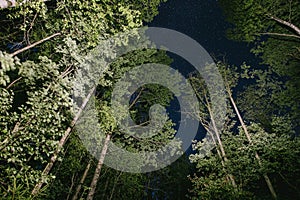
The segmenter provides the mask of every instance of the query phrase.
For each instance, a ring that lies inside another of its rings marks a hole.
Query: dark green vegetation
[[[205,143],[205,139],[194,144],[194,152],[189,158],[185,155],[169,166],[156,172],[137,174],[122,172],[103,166],[99,173],[99,162],[86,150],[73,126],[75,121],[70,111],[72,106],[71,93],[71,83],[83,57],[101,41],[119,32],[142,26],[143,22],[150,22],[158,12],[158,7],[162,0],[146,0],[136,1],[128,0],[50,1],[30,2],[11,8],[1,9],[0,14],[0,97],[0,199],[186,199],[300,199],[300,143],[299,139],[300,119],[299,113],[300,105],[300,1],[266,0],[259,1],[219,0],[226,17],[232,25],[232,29],[228,30],[228,37],[235,40],[248,42],[254,46],[252,50],[262,62],[260,66],[231,66],[230,63],[216,62],[225,82],[228,107],[225,126],[222,130],[208,127],[210,120],[217,120],[211,111],[210,95],[218,95],[208,93],[205,84],[198,74],[190,78],[190,82],[196,93],[201,106],[192,115],[214,139],[214,148],[203,158],[199,150]],[[163,51],[151,50],[138,50],[122,57],[114,62],[107,70],[97,86],[95,96],[100,126],[109,139],[131,151],[152,150],[157,148],[156,144],[166,144],[176,131],[170,118],[159,134],[149,140],[141,141],[131,137],[124,136],[110,112],[110,97],[114,84],[127,71],[138,65],[155,62],[169,65],[172,61]],[[137,98],[133,102],[130,112],[133,120],[139,123],[146,123],[148,119],[144,119],[151,105],[158,103],[165,106],[169,105],[174,96],[165,88],[150,84],[139,89]]]

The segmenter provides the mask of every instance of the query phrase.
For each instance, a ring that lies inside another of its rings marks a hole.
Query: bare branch
[[[6,88],[7,89],[8,89],[13,86],[16,82],[22,79],[22,77],[20,77],[18,78],[9,84]]]
[[[257,33],[257,35],[272,35],[279,36],[288,37],[292,37],[300,39],[300,36],[292,34],[288,34],[278,33],[264,32],[266,33]]]
[[[139,98],[141,94],[144,89],[144,86],[139,92],[139,93],[133,101],[129,107],[130,110],[132,107],[132,105],[133,107]]]
[[[31,45],[30,39],[29,38],[29,34],[32,29],[34,25],[34,23],[37,17],[38,13],[37,11],[36,14],[35,14],[33,19],[31,23],[30,22],[30,27],[29,28],[26,32],[26,34],[25,32],[27,44]]]
[[[270,15],[268,15],[271,19],[277,22],[290,28],[296,32],[298,36],[299,35],[300,37],[300,28],[295,25],[291,23],[286,21],[274,16]]]
[[[54,34],[49,36],[45,38],[30,45],[18,50],[11,54],[9,54],[13,57],[20,53],[21,53],[40,44],[57,36],[61,35],[61,33],[56,33]]]

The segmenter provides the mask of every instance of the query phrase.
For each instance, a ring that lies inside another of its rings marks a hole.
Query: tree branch
[[[271,19],[277,22],[290,28],[294,30],[297,34],[298,35],[300,36],[300,28],[295,25],[291,23],[286,21],[274,16],[270,15],[268,15]]]
[[[139,92],[139,93],[130,105],[129,108],[129,109],[133,108],[131,107],[134,106],[141,94],[144,89],[143,87]]]
[[[272,35],[279,36],[288,37],[292,37],[300,39],[300,36],[292,34],[288,34],[276,33],[267,32],[265,33],[256,33],[259,35]]]
[[[23,78],[21,77],[18,78],[9,84],[6,88],[7,89],[9,89],[11,87],[17,82]]]
[[[20,53],[21,53],[40,44],[48,40],[49,40],[54,37],[61,35],[61,33],[56,33],[54,34],[49,36],[45,38],[30,45],[18,50],[11,54],[9,54],[13,57]]]

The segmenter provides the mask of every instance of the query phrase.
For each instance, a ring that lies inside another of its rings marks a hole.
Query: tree
[[[201,109],[200,107],[200,112],[198,112],[196,107],[195,113],[196,117],[209,135],[211,136],[221,163],[222,165],[223,170],[226,175],[226,178],[228,182],[230,181],[232,186],[236,188],[236,185],[234,177],[229,173],[228,172],[225,166],[228,161],[223,144],[221,139],[220,132],[222,131],[217,128],[215,123],[216,117],[212,111],[212,106],[210,101],[209,94],[204,82],[199,74],[195,75],[197,76],[192,76],[190,77],[190,81],[193,86],[194,91],[195,91],[200,102],[202,102]],[[194,150],[196,150],[198,146],[194,145]],[[211,129],[210,124],[212,124],[212,128]],[[200,148],[202,147],[201,145]]]
[[[104,145],[102,145],[102,149],[100,154],[100,158],[92,180],[89,193],[87,199],[92,199],[95,194],[97,183],[99,179],[100,173],[106,154],[108,143],[112,137],[114,143],[127,150],[135,152],[142,151],[152,151],[169,141],[169,139],[174,137],[174,132],[171,121],[167,122],[163,129],[157,135],[150,138],[140,139],[123,133],[121,128],[119,128],[116,124],[117,119],[114,118],[110,112],[110,105],[109,100],[116,81],[121,74],[120,72],[125,72],[135,66],[149,62],[165,62],[169,63],[170,61],[164,52],[158,52],[155,50],[139,50],[139,52],[134,52],[129,54],[112,64],[111,68],[100,82],[98,89],[99,93],[97,96],[99,102],[97,109],[99,113],[100,125],[102,131],[107,134]],[[168,105],[172,97],[167,89],[154,85],[147,86],[143,86],[139,91],[135,92],[139,94],[132,100],[130,108],[132,114],[131,116],[136,123],[141,124],[147,124],[149,120],[145,118],[150,107],[155,103],[159,103],[163,105]],[[120,116],[124,116],[121,114],[128,111],[124,111],[120,107],[118,110]],[[155,96],[159,94],[159,100]]]
[[[198,155],[200,152],[190,156],[190,160],[196,164],[197,170],[195,175],[191,179],[193,185],[191,197],[196,199],[200,196],[201,198],[228,199],[251,199],[255,198],[262,199],[271,197],[267,190],[271,191],[273,198],[290,198],[294,198],[299,194],[295,190],[297,183],[291,185],[289,180],[284,181],[286,174],[282,178],[277,172],[286,170],[285,162],[289,163],[291,171],[287,172],[293,174],[294,177],[299,176],[299,172],[294,171],[300,163],[294,162],[294,158],[288,161],[281,160],[282,156],[286,158],[296,156],[299,149],[291,146],[298,144],[298,139],[290,139],[290,133],[294,131],[292,126],[290,126],[289,120],[283,117],[278,117],[272,116],[273,119],[271,123],[273,127],[269,132],[265,131],[260,124],[250,121],[244,122],[240,113],[232,96],[232,90],[241,78],[258,78],[253,74],[261,74],[261,72],[249,71],[249,66],[244,65],[241,67],[244,73],[239,74],[234,71],[234,67],[227,67],[220,63],[219,68],[223,75],[230,101],[229,113],[227,122],[221,135],[222,141],[228,160],[222,165],[222,160],[215,149],[203,159]],[[225,181],[224,176],[229,173],[235,178],[237,186],[237,191]],[[205,139],[195,144],[195,150],[201,149],[206,141]],[[285,193],[281,188],[288,188],[290,194]],[[237,124],[242,124],[237,131],[236,128]],[[240,101],[244,104],[250,104],[246,101]],[[261,180],[265,180],[267,184],[263,184]],[[283,151],[282,144],[286,147]],[[224,166],[228,169],[224,172]],[[275,190],[277,194],[272,194]]]
[[[158,15],[158,9],[161,3],[163,3],[167,1],[168,0],[144,0],[137,2],[133,0],[125,0],[125,5],[128,4],[132,5],[136,8],[135,9],[140,11],[141,13],[141,19],[146,22],[151,22],[156,15]]]
[[[277,81],[276,86],[282,88],[277,91],[273,89],[272,100],[275,106],[280,108],[280,113],[286,113],[288,109],[292,111],[289,113],[295,126],[299,126],[299,104],[300,100],[299,83],[299,36],[299,26],[300,16],[298,11],[300,8],[300,3],[296,1],[268,0],[260,1],[232,1],[222,0],[220,3],[227,19],[233,26],[228,32],[229,38],[237,40],[249,42],[254,46],[252,52],[261,58],[264,66],[269,74],[273,78],[277,76],[277,80],[271,80],[272,82]],[[261,87],[259,90],[266,89]],[[274,110],[270,112],[276,112]]]
[[[68,108],[71,102],[67,93],[69,81],[67,78],[61,78],[58,65],[45,57],[41,57],[39,62],[28,61],[19,63],[17,58],[13,59],[8,55],[0,60],[5,73],[2,73],[3,80],[7,80],[2,82],[1,94],[5,100],[4,105],[7,109],[1,113],[1,162],[6,163],[2,166],[4,173],[1,174],[1,181],[5,183],[4,196],[8,195],[12,191],[9,189],[13,183],[11,181],[15,179],[15,184],[32,184],[41,174],[40,168],[46,163],[48,158],[56,148],[58,138],[62,135],[62,130],[66,128],[65,122],[69,120],[69,115]],[[10,78],[7,73],[13,70],[18,71],[18,76],[22,77],[23,84],[17,86],[17,82],[8,89],[4,87]],[[26,91],[20,94],[13,92],[16,88]],[[22,95],[26,95],[23,101],[17,101]],[[44,181],[48,181],[53,176],[46,176]],[[65,85],[65,88],[61,88],[60,85]]]
[[[29,196],[30,191],[37,182],[38,188],[34,193],[38,193],[41,183],[47,183],[55,177],[51,172],[52,166],[55,166],[56,160],[66,151],[63,147],[70,135],[72,127],[76,121],[72,120],[70,110],[72,103],[70,96],[71,92],[71,84],[74,73],[87,53],[102,40],[117,32],[140,26],[143,19],[141,13],[125,2],[99,1],[80,2],[76,1],[37,1],[33,2],[25,2],[17,6],[1,10],[0,19],[5,26],[1,26],[0,58],[1,64],[0,74],[1,94],[1,114],[0,118],[1,124],[0,138],[1,142],[1,152],[0,156],[1,164],[1,196],[7,198],[20,192],[24,197]],[[49,167],[42,172],[47,163]]]
[[[300,34],[298,22],[299,16],[298,10],[300,5],[299,2],[295,1],[269,0],[264,0],[259,2],[255,1],[233,1],[221,0],[220,3],[229,22],[235,26],[230,30],[230,36],[236,39],[242,39],[251,42],[260,38],[256,36],[266,35],[273,36],[286,37],[299,38]]]

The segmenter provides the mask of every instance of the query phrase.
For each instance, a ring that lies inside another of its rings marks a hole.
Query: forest
[[[238,65],[225,55],[219,56],[210,51],[197,55],[196,47],[201,47],[196,41],[175,30],[160,28],[151,28],[151,23],[162,14],[162,7],[175,0],[71,0],[0,0],[0,199],[7,200],[82,200],[136,200],[186,200],[238,200],[243,199],[272,200],[300,200],[300,6],[300,0],[200,0],[209,4],[213,2],[218,6],[220,13],[228,25],[224,31],[224,37],[237,44],[246,45],[255,62],[246,59]],[[181,62],[172,68],[176,64],[175,51],[190,63]],[[168,11],[183,13],[188,24],[190,11],[182,11]],[[154,45],[147,35],[147,30],[158,43]],[[186,0],[185,4],[193,4],[194,0]],[[205,13],[199,12],[196,17],[201,18]],[[203,63],[197,67],[194,63]]]

